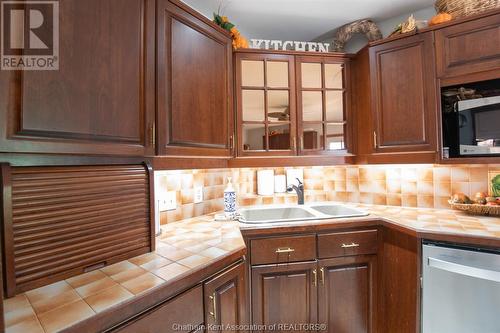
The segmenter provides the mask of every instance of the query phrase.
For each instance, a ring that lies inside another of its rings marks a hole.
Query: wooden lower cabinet
[[[241,327],[247,324],[246,291],[246,276],[245,261],[240,261],[222,272],[181,294],[133,318],[110,331],[116,333],[165,333],[184,332],[188,333],[233,332],[246,332],[235,328],[235,324]]]
[[[254,330],[257,332],[264,332],[271,331],[270,326],[276,324],[294,324],[317,323],[317,264],[314,260],[313,262],[306,262],[283,264],[278,264],[252,267],[252,325],[264,325],[268,327],[268,330]],[[285,328],[281,329],[272,329],[275,332],[290,331]]]
[[[374,296],[376,271],[376,256],[372,255],[368,256],[358,256],[330,259],[326,259],[318,261],[319,271],[318,308],[318,318],[320,324],[325,324],[327,328],[325,332],[340,333],[366,333],[375,331],[373,328],[375,323],[374,316],[375,312],[373,307],[375,298]]]
[[[149,311],[126,324],[119,329],[112,332],[127,333],[162,333],[185,332],[197,332],[197,326],[203,325],[203,300],[202,296],[203,288],[199,285],[165,303]]]
[[[314,324],[323,332],[342,333],[364,333],[375,332],[375,311],[376,259],[375,255],[345,257],[308,262],[259,266],[252,267],[252,316],[254,325],[262,325],[266,329],[256,331],[261,332],[274,331],[281,332],[289,331],[291,325]],[[293,326],[295,330],[301,326]],[[301,331],[308,331],[305,327]],[[289,325],[280,327],[280,324]]]
[[[245,332],[238,328],[247,323],[246,314],[246,296],[245,273],[245,266],[243,262],[207,281],[204,285],[205,314],[206,324],[206,332]]]

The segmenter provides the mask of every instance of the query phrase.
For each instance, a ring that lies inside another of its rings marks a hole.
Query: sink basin
[[[279,222],[284,221],[305,220],[317,217],[312,213],[304,209],[297,207],[280,207],[278,208],[258,208],[242,209],[240,212],[240,222],[247,223],[260,223]]]
[[[324,205],[311,205],[310,208],[314,210],[318,211],[323,214],[338,218],[341,217],[356,217],[369,215],[367,213],[359,210],[342,205],[338,204],[326,204]]]
[[[267,206],[253,207],[241,209],[239,221],[246,224],[267,223],[294,222],[311,220],[330,219],[336,218],[359,217],[369,215],[366,212],[340,204],[334,203],[317,203],[298,206],[297,205]]]

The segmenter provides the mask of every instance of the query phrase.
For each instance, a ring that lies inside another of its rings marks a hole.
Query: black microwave
[[[454,102],[451,108],[442,113],[443,137],[443,158],[500,156],[500,96],[490,96],[492,97],[467,99]]]

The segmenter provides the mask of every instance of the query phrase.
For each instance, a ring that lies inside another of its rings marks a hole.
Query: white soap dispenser
[[[228,176],[228,183],[226,188],[224,191],[224,212],[226,216],[228,219],[232,219],[235,217],[236,209],[236,193],[233,186],[232,181],[231,183],[232,178]]]

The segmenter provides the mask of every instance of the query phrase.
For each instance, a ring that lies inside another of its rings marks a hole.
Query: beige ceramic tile
[[[436,182],[451,182],[451,169],[447,167],[437,167],[433,169],[433,181]]]
[[[452,195],[451,190],[451,183],[449,182],[436,182],[438,183],[434,183],[434,195],[440,197],[448,197],[448,198]]]
[[[146,271],[140,267],[134,267],[134,268],[124,271],[121,272],[111,276],[111,277],[115,282],[119,283],[123,283],[127,281],[145,273]]]
[[[200,255],[209,258],[214,259],[221,256],[225,255],[227,252],[216,247],[210,247],[198,253]]]
[[[89,317],[93,316],[95,313],[86,302],[82,300],[78,300],[78,301],[62,306],[38,316],[39,319],[43,327],[47,333],[57,332]]]
[[[90,307],[96,312],[100,312],[112,306],[120,303],[132,297],[134,295],[119,284],[113,287],[105,290],[101,292],[85,298],[85,300]]]
[[[199,255],[192,255],[190,256],[185,258],[178,261],[178,263],[184,266],[191,268],[195,268],[201,265],[207,264],[210,260],[209,258]]]
[[[458,182],[468,182],[469,180],[469,172],[468,168],[462,167],[453,167],[451,170],[451,180],[453,183]]]
[[[66,282],[72,286],[73,288],[77,288],[91,283],[104,278],[106,275],[99,270],[97,270],[86,273],[67,279],[66,278]]]
[[[22,321],[10,326],[10,325],[6,327],[5,333],[44,333],[44,331],[40,324],[40,323],[37,317],[33,315],[29,318],[23,321]]]
[[[4,321],[6,326],[12,326],[25,321],[29,320],[35,316],[35,314],[30,303],[24,294],[22,294],[8,299],[4,299]]]
[[[139,266],[142,268],[147,271],[152,271],[169,264],[172,262],[171,260],[158,256],[159,257],[155,259],[141,265]]]
[[[183,266],[177,263],[172,263],[152,272],[154,274],[163,279],[167,281],[172,279],[188,271],[189,271],[189,267]]]
[[[434,193],[434,186],[433,182],[425,181],[419,181],[417,184],[417,194],[420,195],[433,195]]]
[[[112,287],[117,285],[117,283],[111,278],[105,275],[103,278],[77,288],[76,289],[77,293],[83,298],[87,297],[94,294],[98,293],[104,290]]]
[[[72,287],[65,281],[60,281],[55,283],[45,286],[29,291],[25,293],[31,303],[40,301],[41,300],[45,300],[72,290]]]
[[[141,293],[145,291],[153,288],[163,283],[164,280],[151,273],[148,272],[137,277],[133,279],[127,281],[122,284],[122,286],[135,295]]]
[[[109,276],[117,274],[123,271],[131,269],[137,266],[128,261],[123,261],[106,267],[101,269],[102,272]]]

